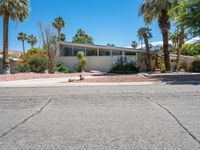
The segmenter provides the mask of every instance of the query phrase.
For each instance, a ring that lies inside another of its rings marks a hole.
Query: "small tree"
[[[80,51],[77,53],[77,58],[79,62],[79,67],[81,72],[83,72],[85,68],[88,63],[88,61],[84,54],[84,52]]]
[[[52,74],[53,73],[55,72],[56,65],[58,61],[58,54],[59,46],[56,34],[50,29],[52,28],[43,28],[41,24],[40,23],[40,27],[43,43],[43,48],[46,52],[47,50],[48,62],[48,73]]]

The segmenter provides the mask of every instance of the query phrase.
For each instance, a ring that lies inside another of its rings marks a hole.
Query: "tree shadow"
[[[200,74],[190,74],[188,75],[159,75],[151,76],[151,78],[159,81],[165,82],[166,84],[177,85],[183,85],[187,84],[194,85],[200,85]]]

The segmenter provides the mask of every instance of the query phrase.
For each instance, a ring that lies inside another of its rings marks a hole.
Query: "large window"
[[[72,48],[71,47],[67,47],[63,46],[61,48],[61,54],[59,55],[64,56],[73,56],[72,52]]]
[[[95,49],[87,48],[86,51],[86,56],[97,56],[97,49]]]
[[[125,50],[125,55],[136,55],[136,53],[134,52],[126,52]]]
[[[83,51],[85,55],[85,53],[86,49],[84,48],[78,47],[74,47],[73,50],[73,56],[76,56],[79,51]]]
[[[99,52],[99,56],[110,56],[110,50],[104,50],[100,49]]]
[[[113,56],[118,56],[122,55],[122,51],[119,51],[113,50],[112,53]]]

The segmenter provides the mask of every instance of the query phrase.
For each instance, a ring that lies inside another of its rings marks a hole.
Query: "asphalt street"
[[[154,84],[140,86],[126,85],[116,86],[118,85],[102,86],[69,86],[65,87],[15,88],[0,88],[0,149],[3,150],[85,150],[173,150],[200,150],[200,85],[170,85]]]

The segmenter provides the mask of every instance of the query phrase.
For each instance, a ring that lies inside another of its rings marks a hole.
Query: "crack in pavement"
[[[41,113],[49,104],[52,100],[53,99],[49,99],[45,105],[43,106],[37,111],[26,118],[24,119],[20,122],[14,126],[10,129],[5,132],[1,135],[0,134],[0,139],[4,137],[14,130],[18,128],[18,127],[26,122],[30,119]]]
[[[200,140],[198,140],[196,136],[194,134],[193,135],[191,131],[188,131],[190,130],[186,128],[179,120],[171,111],[159,103],[156,102],[151,99],[153,98],[147,97],[143,97],[145,98],[152,103],[155,104],[160,107],[166,111],[167,111],[168,114],[172,116],[175,120],[181,127],[182,128],[186,131],[189,135],[190,136],[199,144],[200,144]]]

